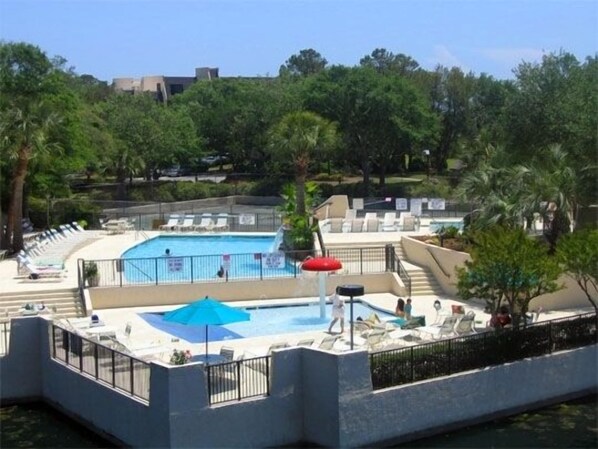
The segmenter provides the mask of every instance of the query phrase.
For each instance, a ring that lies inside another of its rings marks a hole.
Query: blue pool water
[[[158,237],[146,240],[123,253],[122,259],[161,257],[165,255],[165,250],[169,248],[171,257],[190,256],[220,256],[224,254],[244,254],[269,252],[274,242],[275,234],[263,236],[206,235],[187,236],[177,235],[162,235]]]
[[[264,306],[260,308],[243,308],[252,315],[249,321],[234,323],[223,326],[208,326],[209,341],[218,341],[239,338],[243,338],[321,330],[326,330],[331,320],[331,304],[327,304],[326,311],[326,318],[320,318],[320,308],[318,303],[310,304],[279,306]],[[160,330],[193,343],[205,342],[205,326],[182,325],[163,321],[161,313],[141,313],[140,316],[150,324]],[[371,307],[366,304],[356,300],[354,304],[354,319],[360,316],[364,319],[374,312],[381,318],[395,316]],[[350,308],[348,302],[345,311],[346,329],[350,316]],[[335,329],[339,331],[340,327],[338,322]]]
[[[429,226],[430,232],[434,233],[438,232],[441,228],[455,227],[461,231],[463,230],[463,220],[455,220],[453,221],[431,221]]]
[[[227,270],[221,277],[236,278],[254,278],[288,276],[295,274],[296,268],[292,261],[285,259],[284,254],[277,252],[273,252],[276,236],[272,234],[265,236],[203,235],[195,236],[161,236],[147,240],[131,248],[122,254],[124,278],[131,283],[151,283],[188,282],[198,280],[218,279],[218,271]],[[168,248],[170,255],[165,255]]]

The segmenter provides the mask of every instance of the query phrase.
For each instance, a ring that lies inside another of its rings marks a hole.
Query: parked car
[[[168,168],[167,168],[162,171],[162,176],[172,177],[176,177],[181,175],[179,173],[180,171],[180,167],[178,166],[173,166]]]

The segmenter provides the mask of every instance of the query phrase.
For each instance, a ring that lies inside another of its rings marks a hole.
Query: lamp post
[[[348,284],[346,285],[342,285],[338,287],[337,291],[339,295],[348,296],[350,297],[350,349],[353,350],[354,346],[354,327],[353,298],[356,296],[362,296],[364,293],[364,285]]]
[[[424,151],[423,149],[423,154],[426,158],[427,175],[427,179],[429,182],[430,176],[430,150],[426,149]]]
[[[46,197],[47,202],[46,219],[46,228],[49,229],[50,227],[50,216],[51,202],[51,198],[50,194],[47,194]]]

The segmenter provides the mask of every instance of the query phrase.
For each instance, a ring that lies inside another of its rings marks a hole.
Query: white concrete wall
[[[88,289],[90,299],[94,309],[184,304],[207,295],[226,301],[251,300],[266,300],[274,298],[288,298],[319,297],[318,284],[316,278],[306,279],[300,276],[296,278],[287,278],[283,283],[278,279],[267,279],[260,281],[237,281],[210,283],[147,285],[129,286],[124,288],[114,287],[104,287]],[[405,288],[399,277],[394,273],[377,273],[360,275],[331,275],[326,278],[326,295],[332,294],[338,285],[347,284],[362,284],[368,293],[385,293],[404,294]]]
[[[469,254],[445,249],[407,237],[402,237],[401,241],[404,253],[410,262],[429,268],[446,293],[450,295],[456,295],[457,291],[456,286],[457,278],[456,267],[463,266],[465,261],[470,259]],[[590,307],[591,305],[586,296],[577,283],[568,276],[564,275],[559,278],[558,282],[564,288],[554,293],[542,295],[532,300],[530,304],[530,310],[540,307],[549,310]]]
[[[42,397],[84,422],[133,447],[258,447],[288,445],[302,441],[333,447],[349,447],[366,446],[475,422],[484,417],[493,417],[539,405],[556,398],[572,397],[577,393],[595,391],[598,386],[596,345],[403,386],[373,392],[367,351],[337,354],[306,348],[291,348],[275,352],[272,361],[270,396],[208,407],[206,374],[198,364],[173,367],[151,363],[150,405],[110,388],[50,358],[50,340],[46,320],[40,317],[13,319],[10,354],[0,359],[1,400]]]

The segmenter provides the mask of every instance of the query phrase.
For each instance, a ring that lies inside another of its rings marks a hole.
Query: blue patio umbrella
[[[204,298],[164,314],[163,320],[188,325],[205,325],[206,329],[206,358],[208,355],[208,325],[221,325],[243,321],[247,321],[251,318],[249,313],[229,306],[215,299],[207,297]]]

